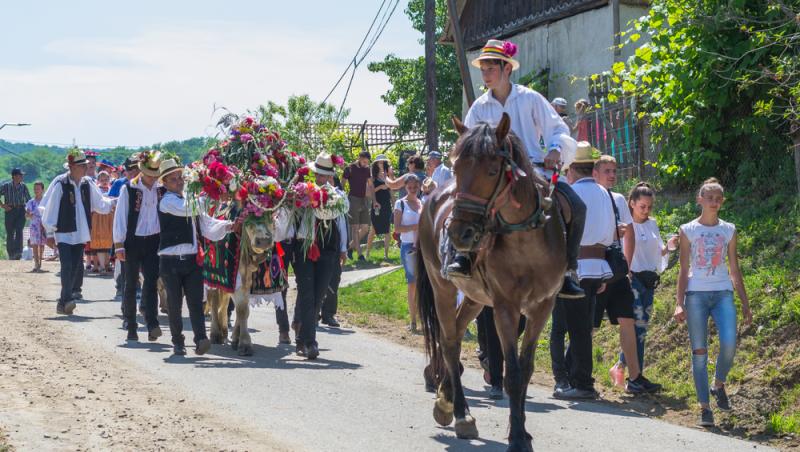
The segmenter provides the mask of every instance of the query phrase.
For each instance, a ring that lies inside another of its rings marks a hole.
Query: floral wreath
[[[75,147],[73,147],[67,151],[67,160],[70,164],[74,163],[75,159],[80,157],[84,157],[85,159],[85,154],[79,148]]]

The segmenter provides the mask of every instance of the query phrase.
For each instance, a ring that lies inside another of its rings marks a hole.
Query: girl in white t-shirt
[[[418,197],[421,186],[421,181],[415,174],[411,173],[406,175],[404,187],[407,194],[396,202],[394,208],[394,231],[400,234],[401,248],[401,261],[404,268],[407,284],[407,296],[411,321],[409,327],[410,332],[416,332],[416,320],[417,316],[415,271],[416,259],[414,259],[416,238],[419,219],[422,208],[422,202]]]
[[[724,189],[714,177],[704,182],[698,193],[697,202],[703,209],[700,217],[680,227],[680,273],[678,281],[676,306],[674,317],[679,322],[687,321],[692,351],[692,371],[698,400],[701,406],[700,426],[714,426],[713,414],[709,404],[709,393],[714,396],[718,407],[723,410],[731,409],[725,389],[726,377],[732,365],[736,347],[736,307],[734,303],[733,289],[735,288],[742,304],[743,323],[748,326],[753,320],[737,257],[737,237],[734,225],[719,219],[719,211],[724,201]],[[719,350],[715,372],[714,387],[709,391],[708,370],[708,316],[711,316],[719,333]]]

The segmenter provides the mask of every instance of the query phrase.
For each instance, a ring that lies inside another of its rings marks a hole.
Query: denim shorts
[[[415,279],[416,251],[413,243],[404,243],[401,244],[400,252],[401,260],[405,273],[407,283],[414,283]]]

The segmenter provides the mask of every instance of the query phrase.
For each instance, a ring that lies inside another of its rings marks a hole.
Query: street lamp
[[[0,129],[2,129],[6,126],[16,126],[18,127],[29,126],[32,124],[28,123],[5,123],[1,125],[0,124]]]

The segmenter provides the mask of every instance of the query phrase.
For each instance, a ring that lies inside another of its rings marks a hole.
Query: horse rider
[[[113,236],[116,258],[125,263],[124,288],[122,308],[128,341],[138,341],[136,314],[136,294],[140,271],[143,276],[141,296],[141,304],[148,333],[148,341],[156,341],[162,334],[158,321],[157,302],[157,282],[159,275],[159,263],[158,250],[160,239],[160,227],[158,215],[158,203],[166,191],[158,182],[161,154],[157,151],[149,151],[143,153],[138,162],[139,174],[124,184],[120,190],[113,225]]]
[[[570,136],[570,130],[548,101],[540,93],[521,85],[510,83],[511,72],[519,68],[519,62],[513,58],[517,50],[516,45],[498,40],[489,40],[478,57],[472,61],[472,65],[479,68],[484,82],[489,90],[477,99],[468,111],[464,122],[467,127],[472,127],[482,121],[496,127],[505,112],[510,115],[511,129],[523,143],[535,169],[548,180],[561,164],[569,164],[574,157],[577,142]],[[578,282],[577,273],[577,262],[585,217],[586,206],[566,182],[558,180],[555,190],[567,200],[571,211],[571,220],[566,226],[567,256],[568,265],[559,297],[567,299],[579,299],[585,295]],[[470,277],[471,260],[468,255],[457,253],[452,262],[447,268],[448,275],[459,277]],[[548,152],[542,150],[546,145]]]
[[[169,322],[174,355],[186,355],[183,331],[182,304],[185,295],[196,347],[196,354],[203,355],[209,350],[211,344],[206,333],[203,306],[203,280],[202,267],[198,260],[198,245],[200,236],[215,241],[223,239],[227,233],[234,229],[234,222],[212,218],[203,212],[195,213],[184,197],[184,188],[183,167],[178,163],[177,157],[161,160],[159,180],[166,190],[158,205],[158,217],[161,230],[158,248],[160,276],[166,288]]]
[[[318,317],[325,294],[338,265],[343,266],[347,259],[347,227],[345,213],[331,221],[315,221],[316,232],[314,236],[315,243],[319,250],[318,255],[310,256],[302,251],[304,243],[313,234],[305,223],[290,225],[289,237],[294,237],[295,247],[293,265],[297,287],[297,295],[294,322],[297,332],[296,353],[310,360],[316,359],[319,355],[319,348],[316,339],[316,332]],[[334,165],[331,156],[323,151],[308,167],[315,174],[317,185],[333,184],[335,173]],[[341,197],[345,195],[337,189]]]
[[[84,250],[86,243],[90,241],[91,213],[109,214],[114,207],[116,200],[106,197],[87,176],[87,158],[83,151],[72,149],[67,152],[66,168],[68,172],[55,177],[51,183],[48,197],[40,208],[43,212],[42,221],[47,237],[47,245],[52,248],[59,247],[61,290],[56,313],[70,315],[75,311],[75,289],[80,288],[82,283]]]

